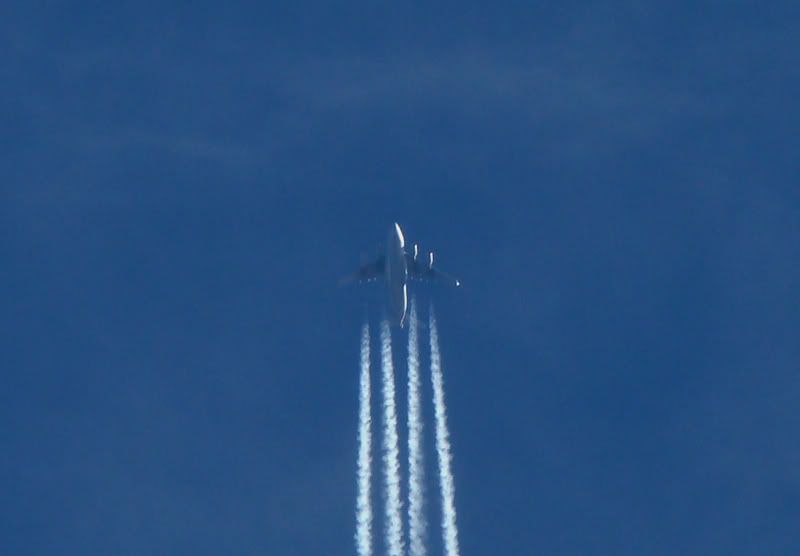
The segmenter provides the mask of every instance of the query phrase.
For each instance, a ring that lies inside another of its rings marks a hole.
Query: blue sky
[[[426,8],[316,3],[70,4],[8,3],[0,16],[0,177],[0,243],[3,295],[0,388],[0,549],[12,554],[353,554],[358,337],[366,303],[376,315],[379,291],[334,288],[336,281],[379,247],[394,220],[466,284],[460,291],[418,292],[436,298],[444,360],[462,554],[795,554],[800,516],[800,343],[800,200],[797,135],[800,52],[796,3],[701,2],[523,3],[443,3]],[[438,554],[438,529],[431,527],[431,550]]]

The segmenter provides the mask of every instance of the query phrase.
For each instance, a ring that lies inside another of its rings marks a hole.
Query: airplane
[[[420,261],[418,257],[419,253],[418,244],[413,244],[413,253],[407,253],[405,249],[405,239],[400,225],[395,222],[390,228],[386,244],[386,251],[372,262],[362,265],[356,273],[342,280],[341,284],[356,282],[363,283],[376,281],[380,277],[384,278],[387,286],[393,322],[397,324],[402,328],[405,323],[408,304],[408,280],[433,281],[441,282],[457,287],[461,285],[459,280],[441,271],[434,267],[434,252],[429,252],[427,263]]]

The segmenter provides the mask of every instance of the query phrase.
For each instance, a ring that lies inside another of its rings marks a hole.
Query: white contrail
[[[370,338],[368,321],[362,327],[361,339],[360,360],[359,422],[358,437],[357,483],[356,518],[356,529],[355,538],[358,556],[372,556],[372,526],[371,481],[371,397],[370,370]]]
[[[408,350],[408,470],[409,474],[408,487],[408,511],[410,556],[425,556],[426,552],[425,541],[425,534],[426,524],[424,516],[424,467],[422,445],[422,423],[420,407],[420,393],[416,303],[413,297],[410,304]]]
[[[442,522],[445,550],[446,556],[458,556],[459,552],[454,497],[455,493],[454,482],[451,467],[451,449],[447,424],[442,373],[437,329],[433,306],[431,303],[429,319],[430,330],[431,370],[435,419],[435,436],[439,467],[439,475],[442,503]]]
[[[385,483],[386,537],[388,556],[403,556],[404,549],[402,534],[402,505],[400,497],[400,473],[396,407],[395,402],[395,391],[391,336],[388,320],[383,320],[381,327],[381,344],[383,379],[383,423],[384,427],[383,442],[383,458]]]

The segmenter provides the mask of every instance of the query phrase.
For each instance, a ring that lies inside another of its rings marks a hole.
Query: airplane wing
[[[406,259],[407,272],[409,277],[415,279],[419,278],[424,272],[428,270],[427,266],[420,263],[417,258],[416,253],[413,255],[406,253],[405,257]],[[416,245],[415,248],[416,251]]]
[[[460,280],[434,267],[433,262],[434,257],[431,251],[428,258],[427,264],[421,263],[416,255],[406,255],[407,259],[407,266],[409,278],[416,280],[442,283],[444,284],[457,287],[461,285]]]
[[[435,269],[429,269],[423,273],[420,279],[435,282],[442,283],[450,286],[459,287],[462,282],[451,275],[434,268]]]
[[[340,285],[343,285],[356,282],[361,283],[371,282],[384,275],[385,268],[385,257],[383,255],[373,262],[362,265],[355,273],[340,280]]]

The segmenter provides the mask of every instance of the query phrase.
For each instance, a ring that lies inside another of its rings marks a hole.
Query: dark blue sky
[[[460,292],[437,291],[463,554],[720,554],[797,554],[800,550],[800,189],[798,185],[800,45],[796,2],[642,2],[606,3],[442,3],[425,8],[294,3],[99,3],[17,2],[0,9],[0,282],[3,288],[0,348],[0,552],[18,556],[48,554],[353,554],[358,336],[365,303],[378,293],[336,289],[335,282],[380,246],[393,219],[466,283]],[[438,528],[431,527],[432,550],[438,554]]]

